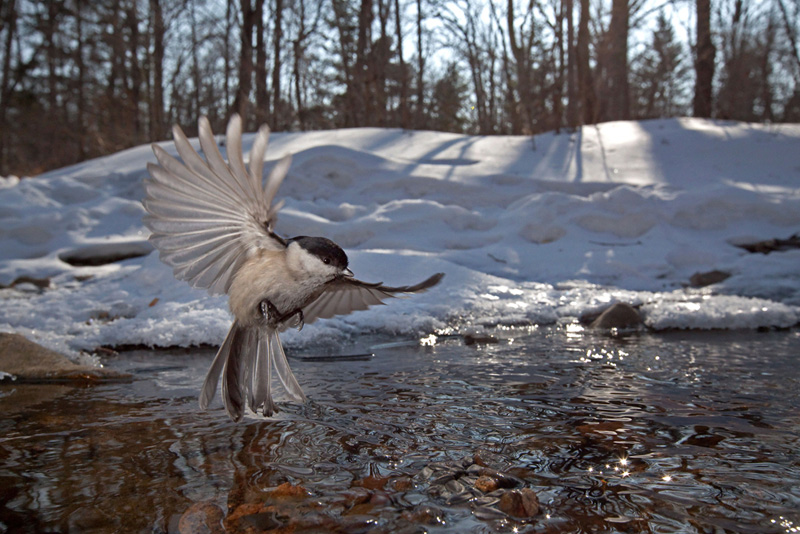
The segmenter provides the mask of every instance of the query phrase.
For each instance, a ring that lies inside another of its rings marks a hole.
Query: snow
[[[266,170],[285,153],[294,153],[293,165],[278,195],[286,200],[275,230],[284,235],[323,235],[345,247],[358,278],[395,285],[414,283],[437,271],[447,273],[442,284],[430,291],[347,316],[321,321],[283,335],[287,344],[334,343],[368,332],[415,334],[484,324],[553,323],[596,312],[619,300],[639,307],[650,329],[791,327],[800,321],[800,249],[753,255],[734,245],[787,236],[800,232],[800,124],[762,125],[692,119],[674,119],[639,122],[617,122],[584,127],[575,133],[489,137],[370,128],[272,134]],[[0,331],[19,332],[55,350],[74,355],[105,345],[183,346],[220,343],[231,321],[225,298],[211,296],[176,280],[151,249],[141,219],[145,164],[154,160],[150,146],[142,146],[28,179],[0,178]],[[728,279],[703,289],[687,287],[692,274],[714,270],[731,273]],[[120,253],[130,258],[92,266]],[[242,143],[248,151],[252,133]],[[170,142],[161,145],[175,155]]]

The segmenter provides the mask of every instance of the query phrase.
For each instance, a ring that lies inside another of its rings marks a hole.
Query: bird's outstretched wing
[[[368,283],[352,278],[345,277],[339,278],[328,284],[322,294],[308,305],[302,309],[305,323],[311,323],[317,319],[328,318],[338,315],[348,314],[355,311],[364,310],[372,305],[383,304],[384,299],[391,298],[404,293],[415,293],[422,292],[438,284],[443,277],[444,273],[438,273],[413,286],[388,287],[380,283]]]
[[[263,164],[270,130],[264,126],[258,131],[249,155],[249,171],[245,166],[241,145],[242,126],[240,116],[232,115],[226,131],[227,163],[222,157],[206,117],[201,117],[198,123],[200,143],[205,160],[194,150],[178,125],[173,128],[174,142],[182,162],[171,156],[158,145],[152,147],[159,164],[148,163],[150,178],[145,180],[146,199],[142,202],[149,215],[144,218],[144,223],[152,233],[149,239],[159,251],[161,260],[173,268],[176,278],[185,280],[195,287],[206,288],[213,294],[227,292],[233,275],[252,251],[259,248],[281,251],[287,243],[271,231],[281,204],[273,205],[274,197],[289,168],[291,157],[287,155],[277,163],[262,188]]]

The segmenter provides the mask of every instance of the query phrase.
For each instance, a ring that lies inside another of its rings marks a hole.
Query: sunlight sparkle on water
[[[570,323],[565,326],[565,330],[567,338],[572,339],[578,339],[582,338],[584,330],[585,330],[583,326],[578,323]]]
[[[435,334],[431,334],[427,336],[420,338],[419,342],[421,346],[435,346],[437,342],[438,338]]]
[[[794,522],[782,516],[780,516],[778,520],[774,519],[770,520],[772,524],[777,524],[784,529],[785,532],[790,533],[796,533],[800,532],[800,526],[795,525]]]

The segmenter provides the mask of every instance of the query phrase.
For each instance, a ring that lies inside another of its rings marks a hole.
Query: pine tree
[[[681,43],[677,41],[673,26],[662,10],[658,15],[651,39],[642,52],[635,57],[632,63],[632,113],[634,118],[649,118],[666,117],[685,114],[688,110],[686,84],[689,70]]]
[[[465,104],[468,87],[467,83],[461,76],[459,66],[453,61],[447,67],[442,77],[434,83],[430,114],[430,122],[433,129],[441,131],[456,132],[463,132],[467,121],[461,112]]]

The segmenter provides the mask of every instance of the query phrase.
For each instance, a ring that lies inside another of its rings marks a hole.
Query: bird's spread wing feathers
[[[437,284],[443,278],[443,273],[438,273],[413,286],[403,286],[395,287],[385,286],[381,283],[369,283],[351,278],[339,278],[329,284],[319,297],[303,308],[304,323],[309,323],[321,318],[328,318],[338,315],[348,314],[355,311],[365,310],[372,305],[383,304],[384,299],[391,298],[403,293],[416,293],[424,291]]]
[[[265,125],[258,131],[250,152],[249,172],[245,165],[242,150],[242,124],[238,115],[234,115],[228,124],[226,139],[228,163],[222,158],[207,118],[199,119],[199,140],[205,159],[200,156],[178,126],[173,127],[174,142],[182,162],[171,156],[158,145],[152,146],[159,165],[148,164],[150,178],[145,181],[146,198],[143,203],[148,213],[144,221],[152,233],[150,240],[159,251],[161,260],[172,267],[176,278],[188,281],[194,287],[206,288],[212,293],[226,293],[233,275],[252,250],[259,248],[282,250],[287,244],[271,231],[281,204],[273,205],[274,197],[288,170],[292,158],[288,155],[277,163],[262,188],[263,163],[268,141],[269,131]]]

